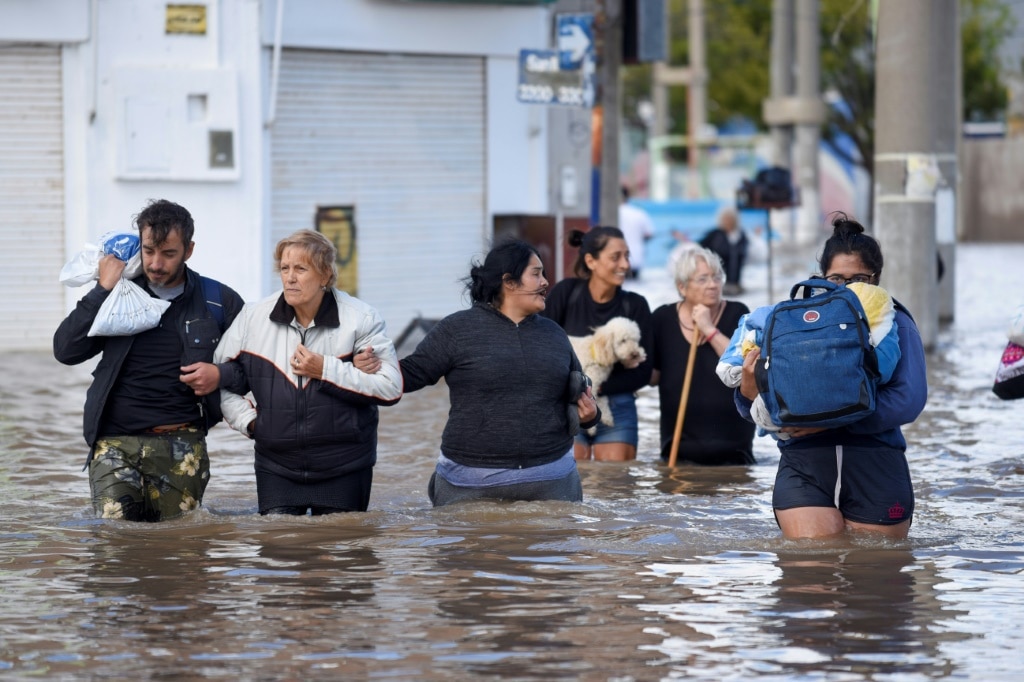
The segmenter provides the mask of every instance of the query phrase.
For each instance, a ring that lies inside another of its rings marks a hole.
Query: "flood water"
[[[481,503],[433,510],[425,493],[448,407],[444,386],[409,395],[382,413],[379,461],[369,513],[313,518],[259,517],[249,442],[220,425],[209,436],[213,476],[202,509],[180,520],[154,525],[97,520],[90,511],[80,421],[91,366],[63,368],[47,352],[0,354],[0,679],[137,679],[646,680],[998,680],[1021,679],[1020,616],[1024,607],[1024,403],[1001,402],[989,391],[1010,314],[1024,299],[1024,245],[959,245],[957,316],[930,357],[930,402],[922,418],[906,430],[918,508],[909,540],[897,543],[862,537],[831,543],[783,540],[771,516],[771,491],[778,455],[770,439],[756,441],[758,464],[749,468],[667,470],[657,464],[658,406],[653,388],[641,392],[641,453],[634,464],[582,464],[584,503]],[[667,276],[645,276],[652,306],[675,299]],[[766,292],[753,286],[747,299],[752,308]],[[789,273],[778,273],[775,283],[795,281]]]

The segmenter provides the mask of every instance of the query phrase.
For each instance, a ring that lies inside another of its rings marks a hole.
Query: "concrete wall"
[[[151,198],[168,198],[188,208],[196,221],[196,248],[191,263],[199,272],[215,273],[248,298],[256,298],[261,292],[259,269],[241,265],[266,262],[260,237],[266,220],[262,205],[264,170],[262,155],[263,75],[260,70],[259,15],[256,4],[227,0],[208,4],[206,35],[165,34],[166,3],[111,0],[95,4],[90,41],[64,47],[67,182],[66,249],[70,255],[106,230],[129,228],[133,217]],[[234,169],[212,173],[205,152],[209,128],[230,130],[235,140]],[[224,267],[227,252],[240,267]],[[69,289],[69,300],[83,292]]]
[[[960,241],[1013,242],[1024,241],[1024,137],[1008,138],[970,139],[963,141],[961,149],[963,220]]]
[[[481,226],[482,241],[489,233],[491,215],[549,213],[546,108],[517,102],[518,49],[551,47],[551,12],[544,6],[508,6],[402,2],[398,0],[348,0],[341,2],[314,0],[206,0],[206,34],[178,35],[165,33],[167,2],[155,0],[0,0],[0,40],[50,42],[62,45],[66,216],[64,251],[69,257],[107,230],[126,227],[150,198],[168,198],[188,207],[196,221],[196,249],[190,265],[230,282],[247,300],[263,297],[270,256],[269,120],[273,112],[273,46],[372,52],[479,56],[487,68],[486,135],[487,224]],[[208,130],[230,130],[234,136],[235,166],[230,170],[210,169],[206,155]],[[83,290],[67,290],[66,303],[70,309]],[[279,27],[277,8],[283,8]]]

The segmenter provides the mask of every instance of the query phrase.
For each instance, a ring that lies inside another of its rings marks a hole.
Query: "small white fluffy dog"
[[[640,344],[641,332],[636,322],[625,317],[615,317],[603,325],[594,329],[591,335],[579,337],[569,336],[570,342],[582,366],[582,371],[592,380],[595,394],[610,374],[615,363],[619,362],[625,367],[631,369],[636,367],[646,359],[646,353]],[[609,426],[615,425],[606,396],[596,396],[597,401],[602,413],[601,422]]]

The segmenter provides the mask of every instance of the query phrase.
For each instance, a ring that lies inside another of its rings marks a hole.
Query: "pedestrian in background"
[[[255,440],[255,469],[259,514],[318,515],[368,509],[377,451],[378,407],[398,403],[402,390],[396,351],[377,310],[335,287],[337,252],[330,240],[319,232],[303,229],[279,241],[274,252],[275,268],[281,277],[282,291],[253,304],[247,304],[216,349],[216,362],[226,363],[221,396],[225,418],[233,428]],[[251,391],[253,402],[242,396]]]
[[[627,279],[638,279],[645,264],[645,254],[646,244],[654,235],[654,228],[650,217],[646,211],[635,205],[629,203],[630,190],[624,185],[621,189],[621,200],[618,211],[618,226],[624,236],[629,251],[630,269]]]
[[[716,227],[710,230],[699,242],[700,246],[707,248],[716,253],[721,258],[726,277],[723,293],[727,295],[737,295],[743,293],[742,282],[742,271],[746,261],[748,248],[748,238],[739,225],[738,215],[732,207],[726,206],[719,210],[716,220]]]
[[[220,336],[242,308],[244,302],[236,292],[221,283],[203,278],[185,265],[193,253],[194,220],[186,208],[166,200],[151,201],[134,219],[140,235],[143,273],[133,280],[150,295],[171,302],[155,328],[128,336],[87,336],[100,308],[120,278],[126,263],[112,254],[100,259],[97,285],[83,297],[54,333],[53,354],[62,364],[75,365],[101,354],[86,399],[83,420],[85,441],[91,446],[87,462],[93,509],[103,518],[153,522],[171,519],[199,506],[209,480],[210,470],[205,438],[208,430],[222,419],[218,392],[220,369],[210,364]],[[208,302],[207,289],[219,300]],[[215,313],[211,306],[219,306],[222,314]]]
[[[737,413],[732,389],[724,385],[716,373],[716,367],[743,315],[750,311],[744,303],[722,300],[722,288],[725,277],[719,257],[713,252],[702,247],[694,247],[683,252],[675,266],[674,278],[680,301],[659,307],[652,315],[652,385],[657,385],[659,392],[661,460],[668,462],[678,419],[687,364],[694,342],[698,343],[694,360],[689,391],[677,453],[677,461],[706,465],[746,465],[755,463],[752,448],[755,427]]]
[[[563,330],[541,315],[549,287],[537,249],[516,238],[494,246],[481,263],[473,265],[466,283],[473,306],[447,316],[432,327],[413,353],[403,359],[400,366],[406,392],[413,392],[444,379],[451,403],[448,420],[443,431],[437,465],[427,488],[433,506],[481,499],[582,501],[582,488],[573,453],[573,433],[576,427],[589,428],[601,417],[591,392],[572,380],[580,375],[580,364]]]
[[[650,309],[647,301],[642,295],[621,289],[630,270],[629,250],[622,232],[615,227],[594,227],[585,233],[574,229],[569,236],[569,244],[580,249],[573,268],[577,277],[561,280],[550,292],[542,315],[556,321],[570,336],[586,336],[615,317],[625,317],[637,323],[641,332],[641,343],[648,358],[635,367],[628,368],[617,362],[606,381],[594,390],[608,398],[615,425],[598,424],[595,433],[591,435],[582,430],[576,437],[575,455],[578,460],[626,461],[635,459],[638,442],[638,422],[635,393],[648,384],[651,374],[651,354]]]
[[[773,493],[773,507],[777,522],[786,538],[818,538],[835,536],[847,531],[875,531],[895,540],[907,537],[914,510],[914,493],[906,456],[906,442],[900,426],[914,422],[927,401],[927,382],[924,350],[917,327],[909,313],[898,304],[895,319],[898,330],[900,356],[890,381],[878,387],[875,412],[848,426],[833,428],[782,427],[790,437],[777,442],[781,455]],[[863,226],[839,213],[833,222],[834,232],[825,244],[819,262],[822,277],[839,284],[858,282],[879,285],[884,261],[878,242],[864,232]],[[760,352],[754,348],[744,358],[742,381],[736,396],[736,404],[745,418],[750,418],[750,408],[758,393],[753,369]]]

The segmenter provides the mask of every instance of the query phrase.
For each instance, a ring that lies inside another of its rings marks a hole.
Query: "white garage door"
[[[383,314],[394,339],[415,316],[440,317],[464,306],[460,279],[468,273],[470,259],[485,247],[484,66],[482,58],[371,54],[286,49],[282,57],[276,121],[272,130],[272,243],[298,229],[313,229],[317,206],[354,206],[358,249],[358,295]],[[279,282],[271,272],[269,290],[278,290]]]
[[[0,46],[0,281],[3,291],[0,301],[0,350],[51,348],[53,331],[64,316],[64,290],[57,279],[65,257],[62,246],[64,242],[62,99],[60,53],[57,47]]]

